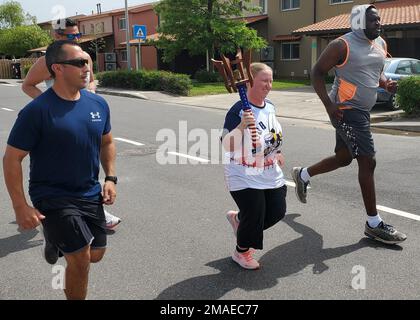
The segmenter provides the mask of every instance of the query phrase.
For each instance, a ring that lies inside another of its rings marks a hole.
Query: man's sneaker
[[[254,270],[260,268],[260,264],[253,257],[254,250],[249,250],[243,253],[239,253],[235,248],[235,250],[232,256],[232,259],[242,267],[246,269]]]
[[[238,212],[236,211],[228,211],[226,217],[230,224],[231,224],[235,237],[237,236],[237,232],[239,224],[238,217]]]
[[[104,209],[105,214],[106,226],[106,228],[111,230],[115,228],[121,221],[121,219],[120,218],[115,216],[111,214],[105,210]]]
[[[375,240],[388,244],[396,244],[405,241],[407,237],[406,235],[398,231],[392,226],[385,223],[382,220],[379,225],[375,228],[371,228],[366,221],[364,234],[368,237]]]
[[[295,192],[297,197],[300,202],[305,203],[307,202],[306,197],[307,199],[307,188],[309,184],[309,181],[305,183],[301,177],[301,173],[302,169],[301,167],[294,167],[292,170],[291,174],[296,186],[295,187]]]
[[[46,240],[42,226],[41,227],[41,231],[44,237],[44,239],[42,249],[42,255],[46,261],[50,264],[54,265],[57,261],[59,257],[59,251],[58,247],[52,244]]]

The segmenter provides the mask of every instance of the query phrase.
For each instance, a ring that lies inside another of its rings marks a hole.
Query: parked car
[[[420,60],[408,58],[387,58],[385,64],[384,69],[384,73],[387,78],[393,80],[397,81],[403,78],[415,75],[420,75]],[[386,91],[382,88],[378,88],[377,103],[385,103],[390,109],[395,110],[400,108],[396,100],[395,94],[392,94]]]

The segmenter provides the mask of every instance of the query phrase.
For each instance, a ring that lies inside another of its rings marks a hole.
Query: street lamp
[[[130,42],[130,33],[129,22],[128,9],[127,0],[125,0],[125,14],[126,28],[126,32],[127,50],[127,67],[128,71],[131,71],[131,61]]]

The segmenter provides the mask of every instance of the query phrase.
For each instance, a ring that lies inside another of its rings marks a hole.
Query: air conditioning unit
[[[114,53],[106,53],[104,54],[105,60],[105,62],[116,62],[116,54]]]
[[[273,61],[274,59],[274,47],[270,46],[263,48],[260,52],[260,60],[263,61]]]
[[[116,64],[115,62],[111,62],[109,63],[105,63],[105,71],[115,71],[116,69]]]

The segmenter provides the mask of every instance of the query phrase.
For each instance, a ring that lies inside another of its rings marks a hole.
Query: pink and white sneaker
[[[227,212],[226,217],[230,224],[231,224],[235,237],[237,236],[237,232],[239,224],[238,215],[238,211],[234,211],[232,210]]]
[[[249,250],[243,253],[239,253],[236,249],[232,255],[232,259],[242,267],[246,269],[253,270],[259,269],[260,265],[258,261],[253,258],[253,256],[254,250]]]

